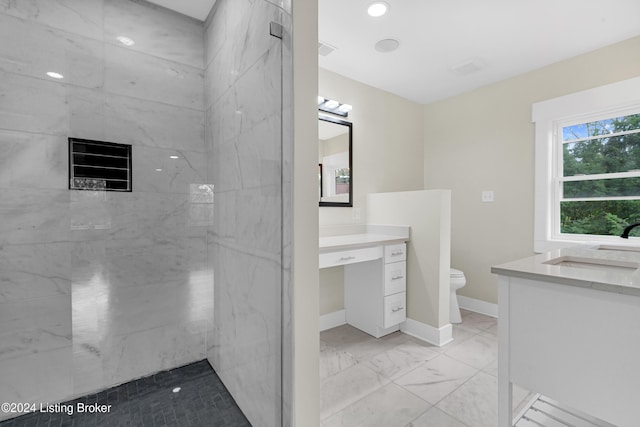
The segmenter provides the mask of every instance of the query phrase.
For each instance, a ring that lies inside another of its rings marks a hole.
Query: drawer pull
[[[338,260],[341,261],[347,261],[355,259],[355,256],[348,256],[346,257],[342,257]]]
[[[404,309],[404,307],[398,307],[393,309],[392,308],[392,312],[396,312],[400,311]]]
[[[401,251],[396,251],[398,252],[393,252],[392,251],[391,256],[398,256],[403,254],[405,252]]]
[[[396,276],[391,278],[392,281],[399,280],[404,278],[404,276],[400,275],[401,276]]]

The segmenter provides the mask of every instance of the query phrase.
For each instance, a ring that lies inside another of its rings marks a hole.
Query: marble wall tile
[[[105,48],[105,90],[110,93],[165,103],[176,106],[203,110],[203,73],[202,69],[175,62],[149,55],[143,54],[107,44]]]
[[[103,350],[103,366],[105,381],[110,384],[115,384],[146,375],[162,370],[187,364],[202,359],[204,355],[204,335],[190,333],[191,325],[178,324],[165,327],[161,327],[125,335],[108,337]]]
[[[69,240],[69,193],[65,190],[30,189],[10,188],[0,188],[0,195],[0,234],[3,244],[17,244],[32,243],[61,242]]]
[[[151,148],[135,144],[132,155],[133,184],[135,192],[178,193],[182,195],[196,195],[198,188],[192,188],[192,184],[206,184],[206,158],[202,152],[196,152],[179,149],[165,149]],[[169,156],[178,156],[179,158],[173,159]]]
[[[101,42],[49,27],[33,24],[32,22],[2,14],[0,14],[0,39],[13,41],[0,44],[0,67],[2,71],[43,79],[49,79],[46,73],[50,71],[58,72],[64,76],[64,83],[93,88],[100,88],[103,84],[103,50]]]
[[[39,24],[48,26],[99,40],[102,40],[103,28],[103,0],[0,0],[0,12],[9,15],[29,20]]]
[[[63,190],[68,188],[68,142],[66,137],[5,130],[0,130],[0,188],[45,189],[56,189]]]
[[[107,94],[103,118],[105,120],[107,132],[105,138],[110,141],[119,141],[136,145],[143,145],[149,147],[204,152],[204,115],[202,111],[125,96]]]
[[[134,45],[128,47],[129,49],[142,52],[196,67],[203,68],[204,52],[203,44],[204,28],[202,22],[192,18],[172,12],[167,9],[145,2],[126,0],[104,0],[104,18],[105,42],[117,44],[116,36],[125,36],[135,41]]]
[[[239,136],[235,149],[237,156],[237,165],[239,169],[239,183],[231,183],[226,177],[213,175],[220,191],[234,188],[238,184],[243,188],[248,188],[280,186],[282,176],[281,155],[279,147],[281,138],[280,123],[280,118],[273,115]]]
[[[0,331],[0,360],[4,360],[62,348],[69,348],[72,344],[71,297],[68,295],[48,296],[44,298],[32,298],[8,301],[0,304],[0,323],[3,327]],[[23,314],[29,312],[29,317]]]
[[[207,106],[215,106],[221,102],[222,111],[243,112],[243,129],[251,128],[267,116],[276,113],[281,117],[281,90],[282,56],[280,39],[272,37],[265,31],[263,25],[260,37],[268,41],[267,49],[244,70],[240,71],[233,67],[229,70],[225,70],[217,63],[219,57],[215,57],[216,67],[208,66],[206,73]],[[259,96],[256,96],[256,87],[260,87]],[[219,61],[224,65],[224,59]],[[236,107],[231,109],[230,105]]]
[[[155,239],[157,245],[164,245],[169,238],[173,237],[200,236],[204,234],[203,226],[191,225],[192,205],[189,193],[121,192],[116,193],[108,192],[74,191],[71,194],[70,210],[71,226],[70,238],[74,241],[92,240],[97,238],[114,239],[121,239],[129,242],[133,239]]]
[[[70,260],[68,243],[49,243],[45,244],[14,245],[6,244],[0,245],[0,303],[4,304],[16,300],[49,297],[62,297],[67,296],[71,293],[70,282]]]
[[[213,325],[213,270],[206,243],[207,228],[211,226],[212,205],[198,188],[207,182],[202,96],[203,75],[197,45],[179,46],[195,38],[203,25],[143,2],[107,1],[106,37],[103,41],[103,0],[26,0],[17,2],[0,0],[0,36],[24,36],[12,46],[0,46],[0,151],[5,164],[0,164],[0,313],[0,400],[5,401],[60,401],[164,369],[202,359],[214,335],[206,330]],[[132,144],[134,148],[133,193],[68,191],[68,136]],[[121,28],[129,28],[135,23],[143,53],[121,47],[108,40]],[[39,68],[56,62],[70,68],[62,84],[40,76]],[[171,29],[178,37],[158,36],[158,28],[139,28],[160,21],[174,24]],[[155,165],[161,163],[162,177],[158,177]],[[181,157],[175,161],[167,156],[177,153]],[[119,11],[137,16],[116,16]]]
[[[67,135],[67,122],[66,89],[65,85],[56,82],[32,78],[4,72],[0,72],[0,78],[2,82],[0,86],[0,98],[4,101],[0,105],[0,129],[14,130],[55,135]]]
[[[89,89],[69,86],[66,91],[67,117],[68,137],[104,141],[108,141],[106,129],[106,99],[107,95],[102,89]],[[115,140],[109,142],[121,142]],[[112,126],[115,124],[111,123],[108,125]]]
[[[0,399],[4,402],[17,402],[46,403],[52,401],[52,396],[71,396],[73,388],[73,360],[71,347],[67,347],[49,351],[31,354],[23,357],[10,359],[2,362],[2,369],[0,369]],[[0,413],[0,419],[9,418],[18,414],[10,414]]]

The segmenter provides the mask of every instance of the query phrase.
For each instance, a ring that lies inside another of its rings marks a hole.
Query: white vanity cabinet
[[[319,268],[344,266],[344,306],[346,322],[351,325],[377,338],[399,330],[402,323],[406,320],[407,252],[407,243],[409,236],[409,226],[377,226],[377,228],[368,228],[377,231],[360,234],[320,237]]]
[[[380,246],[382,254],[381,258],[375,262],[356,263],[345,266],[344,271],[344,280],[345,309],[347,323],[364,331],[377,338],[392,332],[399,330],[400,324],[406,320],[406,243]]]

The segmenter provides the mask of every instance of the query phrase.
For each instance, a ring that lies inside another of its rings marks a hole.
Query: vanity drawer
[[[320,253],[319,256],[319,268],[323,268],[350,264],[374,260],[382,258],[383,255],[381,246],[367,248],[355,249],[340,251]]]
[[[384,297],[384,309],[383,328],[389,328],[405,321],[406,319],[406,292],[402,292]]]
[[[389,245],[385,246],[385,263],[402,261],[406,260],[406,243],[399,243],[401,244]]]
[[[406,261],[385,264],[384,296],[406,291]]]

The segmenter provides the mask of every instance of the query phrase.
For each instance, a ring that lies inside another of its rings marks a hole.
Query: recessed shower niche
[[[132,191],[131,173],[132,165],[132,149],[131,145],[108,142],[73,138],[69,138],[69,189],[76,190],[115,191]]]

